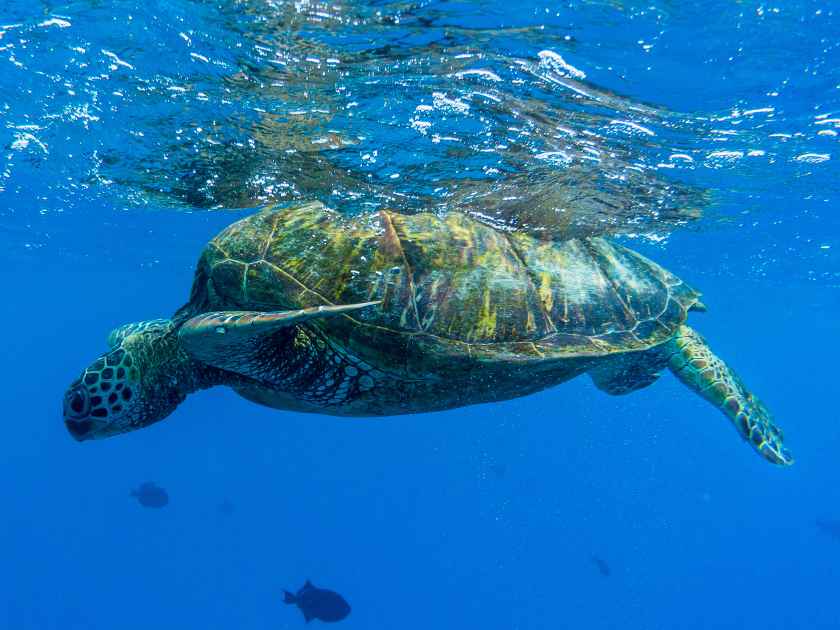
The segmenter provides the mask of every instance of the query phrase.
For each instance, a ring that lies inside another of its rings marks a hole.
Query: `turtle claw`
[[[769,413],[761,403],[749,407],[740,413],[739,423],[745,430],[745,437],[754,447],[760,455],[770,462],[779,465],[789,466],[795,462],[791,452],[783,444],[783,431],[773,423]]]
[[[755,426],[749,436],[749,440],[753,445],[758,453],[768,461],[775,464],[787,466],[794,464],[794,459],[791,452],[785,447],[784,447],[780,438],[771,432],[763,432],[764,427]]]
[[[787,448],[781,447],[777,449],[766,448],[760,452],[766,459],[772,463],[779,465],[790,466],[795,462],[791,452]]]

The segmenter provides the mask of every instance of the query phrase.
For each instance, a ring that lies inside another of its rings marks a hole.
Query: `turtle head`
[[[81,441],[107,437],[145,427],[168,416],[185,397],[178,368],[184,354],[177,349],[177,335],[168,334],[171,329],[171,325],[148,328],[119,335],[117,329],[109,338],[112,348],[91,364],[69,387],[64,395],[63,412],[65,425],[75,439]]]

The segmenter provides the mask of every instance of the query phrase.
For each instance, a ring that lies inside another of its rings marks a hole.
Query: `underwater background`
[[[827,629],[840,627],[835,577],[840,556],[840,436],[836,413],[840,252],[840,10],[832,2],[669,1],[282,2],[278,0],[4,1],[0,10],[0,276],[3,306],[0,474],[2,565],[0,627],[12,629],[297,628],[305,623],[297,610],[282,603],[282,592],[312,583],[341,592],[353,608],[343,628]],[[773,411],[797,460],[791,468],[772,467],[753,453],[721,415],[669,376],[627,397],[605,396],[585,377],[531,397],[439,413],[382,419],[340,419],[259,408],[221,387],[194,395],[163,423],[113,439],[78,444],[68,436],[60,417],[63,390],[104,347],[108,331],[125,322],[168,316],[186,301],[196,259],[204,244],[225,226],[264,203],[316,198],[348,214],[378,207],[465,211],[509,229],[610,233],[700,289],[709,311],[690,320]],[[148,480],[166,489],[170,503],[159,510],[143,507],[129,493]],[[557,224],[548,210],[574,191],[581,214]]]

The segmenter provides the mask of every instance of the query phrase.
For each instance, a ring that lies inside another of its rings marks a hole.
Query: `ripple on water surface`
[[[5,158],[0,166],[0,194],[10,200],[0,212],[11,217],[3,237],[19,248],[53,248],[61,241],[62,225],[47,217],[66,212],[81,218],[104,207],[204,209],[251,207],[268,201],[316,198],[347,213],[383,206],[407,211],[466,211],[494,225],[562,236],[611,232],[660,240],[676,226],[726,224],[772,231],[776,221],[792,222],[807,242],[837,191],[836,165],[838,71],[825,62],[839,44],[828,36],[838,19],[830,12],[799,15],[728,5],[701,22],[694,9],[655,4],[571,2],[555,8],[527,2],[514,16],[500,4],[232,1],[209,5],[178,0],[152,4],[125,0],[112,3],[74,2],[37,16],[24,2],[12,2],[0,28],[0,119]],[[776,35],[803,54],[796,65],[763,42]],[[817,263],[832,254],[831,242],[800,248]],[[811,39],[784,26],[797,19],[808,19]],[[783,235],[781,231],[765,253],[778,262]],[[768,211],[797,202],[797,215]],[[25,244],[14,228],[26,225]]]

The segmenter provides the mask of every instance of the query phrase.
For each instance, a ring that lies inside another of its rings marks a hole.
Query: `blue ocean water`
[[[557,2],[283,2],[279,0],[199,0],[30,2],[6,0],[0,10],[0,271],[9,323],[0,339],[3,368],[0,538],[4,543],[0,627],[12,629],[295,628],[305,624],[299,612],[282,604],[282,591],[299,589],[306,579],[344,594],[354,610],[340,628],[601,629],[840,628],[834,583],[840,543],[817,524],[840,519],[835,401],[840,273],[840,154],[840,11],[828,1],[675,3],[584,0]],[[63,427],[59,408],[65,387],[104,349],[107,331],[125,322],[168,316],[187,299],[196,258],[209,237],[262,203],[317,198],[349,214],[373,207],[460,209],[521,230],[514,218],[571,190],[584,190],[599,219],[580,218],[582,229],[606,229],[702,290],[709,310],[690,319],[772,409],[798,461],[790,468],[773,467],[756,456],[721,415],[670,377],[626,397],[607,397],[585,377],[531,397],[432,414],[365,420],[280,412],[258,407],[219,387],[193,396],[161,424],[112,439],[76,444]],[[166,488],[171,502],[162,509],[143,509],[129,493],[146,480]],[[703,218],[673,217],[672,210],[702,205]],[[617,211],[604,226],[603,207]]]

